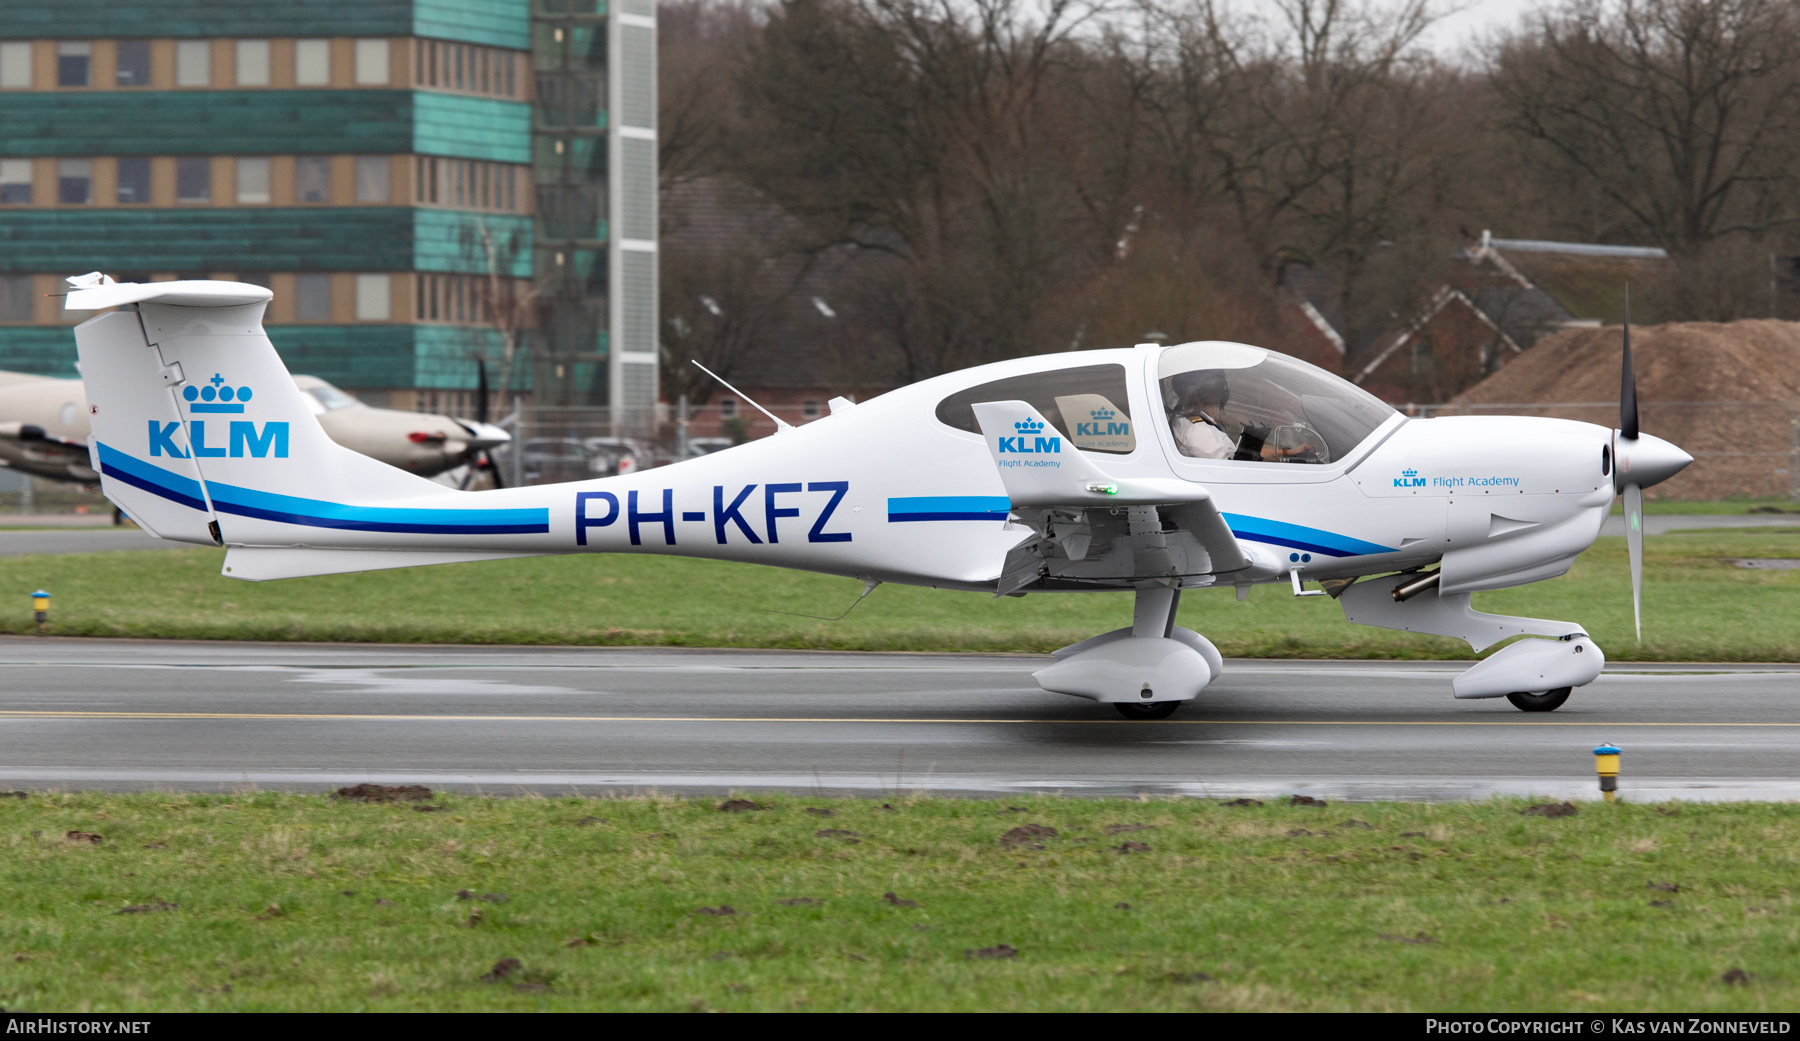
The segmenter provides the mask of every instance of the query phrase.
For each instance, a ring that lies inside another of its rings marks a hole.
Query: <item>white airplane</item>
[[[488,453],[512,440],[506,431],[484,421],[454,419],[448,416],[371,407],[327,382],[311,375],[293,377],[305,401],[333,441],[387,463],[427,478],[461,466],[481,466]],[[0,371],[0,434],[0,465],[38,477],[91,485],[99,478],[90,466],[88,443],[90,428],[83,381]]]
[[[104,312],[75,328],[92,414],[91,456],[106,495],[159,537],[227,548],[223,574],[250,581],[461,561],[589,552],[673,554],[775,565],[880,582],[1007,594],[1134,590],[1132,624],[1061,649],[1035,677],[1044,689],[1112,704],[1129,719],[1163,719],[1220,675],[1223,659],[1206,637],[1174,624],[1183,590],[1275,584],[1296,595],[1335,595],[1350,622],[1465,639],[1476,651],[1524,635],[1454,679],[1456,698],[1508,697],[1524,711],[1551,711],[1601,672],[1605,657],[1578,623],[1478,613],[1470,594],[1561,576],[1596,537],[1618,491],[1628,504],[1634,602],[1641,584],[1641,492],[1692,462],[1678,447],[1639,432],[1627,339],[1620,430],[1556,419],[1499,417],[1408,418],[1345,380],[1273,351],[1225,341],[1087,351],[998,362],[926,380],[859,404],[834,399],[829,416],[761,440],[659,469],[588,481],[476,492],[453,491],[344,449],[327,438],[260,326],[269,290],[241,283],[197,281],[110,285],[82,278],[65,306]]]

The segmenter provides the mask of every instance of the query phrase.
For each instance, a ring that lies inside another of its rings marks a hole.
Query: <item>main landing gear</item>
[[[1519,710],[1527,712],[1547,712],[1554,711],[1567,701],[1573,689],[1565,686],[1540,693],[1519,692],[1507,693],[1506,698]]]
[[[1160,720],[1169,718],[1184,702],[1171,700],[1154,702],[1114,702],[1114,706],[1123,717],[1132,720]]]
[[[1044,689],[1114,705],[1123,717],[1133,720],[1159,720],[1169,718],[1182,704],[1195,698],[1222,670],[1223,660],[1216,648],[1200,634],[1174,625],[1180,590],[1155,584],[1136,591],[1132,626],[1096,636],[1053,652],[1057,662],[1033,674]]]

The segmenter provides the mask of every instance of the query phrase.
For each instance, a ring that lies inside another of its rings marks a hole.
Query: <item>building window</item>
[[[331,295],[331,277],[326,274],[298,274],[296,278],[296,319],[302,321],[328,321],[332,318]]]
[[[88,205],[92,203],[92,160],[80,159],[58,160],[58,203],[64,205]]]
[[[237,191],[237,202],[241,204],[265,204],[271,202],[270,187],[270,164],[268,158],[241,158],[236,161]]]
[[[386,203],[390,201],[389,177],[389,160],[385,157],[357,157],[355,166],[356,201],[364,203]]]
[[[176,160],[176,198],[179,203],[205,203],[211,201],[211,160],[203,157],[183,157]]]
[[[731,419],[736,417],[738,413],[738,402],[733,398],[722,398],[719,405],[720,413],[722,419]]]
[[[803,402],[802,409],[803,417],[808,420],[817,419],[821,414],[821,410],[820,403],[815,400],[807,400]]]
[[[314,156],[304,156],[296,159],[296,186],[297,200],[302,203],[326,203],[330,201],[330,163],[328,157]]]
[[[27,159],[0,159],[0,205],[29,205],[32,201],[32,161]]]
[[[2,42],[0,46],[0,88],[16,88],[29,89],[32,85],[32,46],[30,42]]]
[[[57,45],[57,81],[59,87],[86,87],[90,85],[90,77],[92,58],[92,44],[87,42],[62,42]]]
[[[117,159],[117,203],[122,205],[147,204],[151,201],[151,186],[150,159],[141,157]]]
[[[241,86],[268,86],[270,82],[270,44],[268,40],[237,40],[236,45],[236,83]]]
[[[389,81],[389,43],[385,40],[356,40],[354,65],[356,85],[387,85]]]
[[[355,281],[356,293],[356,319],[363,321],[385,321],[391,318],[391,301],[390,297],[391,279],[387,274],[358,274]]]
[[[0,321],[30,321],[33,317],[33,308],[32,277],[28,276],[0,276]]]
[[[206,40],[179,40],[176,45],[176,85],[183,87],[206,87],[211,85],[211,67],[210,42]]]
[[[260,272],[256,273],[239,273],[237,280],[242,283],[267,288],[271,287],[271,278],[268,272]]]
[[[302,86],[324,86],[330,84],[330,45],[328,40],[318,39],[297,40],[295,47],[296,84]]]
[[[115,82],[118,87],[150,87],[150,43],[146,40],[123,40],[116,43],[116,65]]]

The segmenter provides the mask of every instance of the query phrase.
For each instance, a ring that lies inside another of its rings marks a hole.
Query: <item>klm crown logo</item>
[[[213,443],[209,445],[205,419],[189,420],[187,434],[188,444],[182,445],[181,422],[162,423],[153,418],[148,421],[148,448],[150,457],[191,458],[289,458],[290,425],[285,421],[272,421],[261,424],[245,420],[229,420],[224,443],[220,443],[217,423],[212,433]],[[254,394],[249,386],[229,386],[221,374],[216,373],[203,386],[184,386],[181,392],[191,414],[242,414]]]
[[[1077,422],[1075,434],[1078,438],[1085,437],[1121,437],[1130,435],[1130,425],[1128,420],[1119,420],[1117,411],[1108,407],[1101,407],[1090,410],[1090,422]]]
[[[183,397],[189,404],[189,410],[193,413],[214,413],[241,414],[245,411],[244,404],[252,398],[252,389],[247,386],[232,388],[220,374],[215,373],[205,386],[197,387],[190,385],[183,389]]]
[[[1393,486],[1397,488],[1413,488],[1426,486],[1426,478],[1418,476],[1418,470],[1409,468],[1402,471],[1402,476],[1394,479]]]
[[[1045,423],[1028,417],[1013,424],[1018,436],[1002,436],[997,438],[997,453],[1004,454],[1016,453],[1021,454],[1060,453],[1061,438],[1040,436],[1046,427]]]

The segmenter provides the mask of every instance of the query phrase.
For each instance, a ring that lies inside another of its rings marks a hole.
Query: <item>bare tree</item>
[[[1747,305],[1707,273],[1743,262],[1732,259],[1733,241],[1750,242],[1794,224],[1794,136],[1800,128],[1800,40],[1793,6],[1783,0],[1570,0],[1501,50],[1490,72],[1509,130],[1553,153],[1620,210],[1633,237],[1669,249],[1682,273],[1675,286],[1688,317],[1732,318]]]
[[[516,365],[529,330],[537,324],[538,290],[534,283],[511,275],[529,253],[528,243],[518,231],[497,235],[485,218],[478,217],[473,227],[464,231],[464,253],[472,256],[482,275],[472,283],[475,313],[482,325],[496,333],[500,342],[500,358],[489,358],[484,344],[475,354],[479,365],[495,360],[499,369],[495,394],[502,403],[510,397]]]

